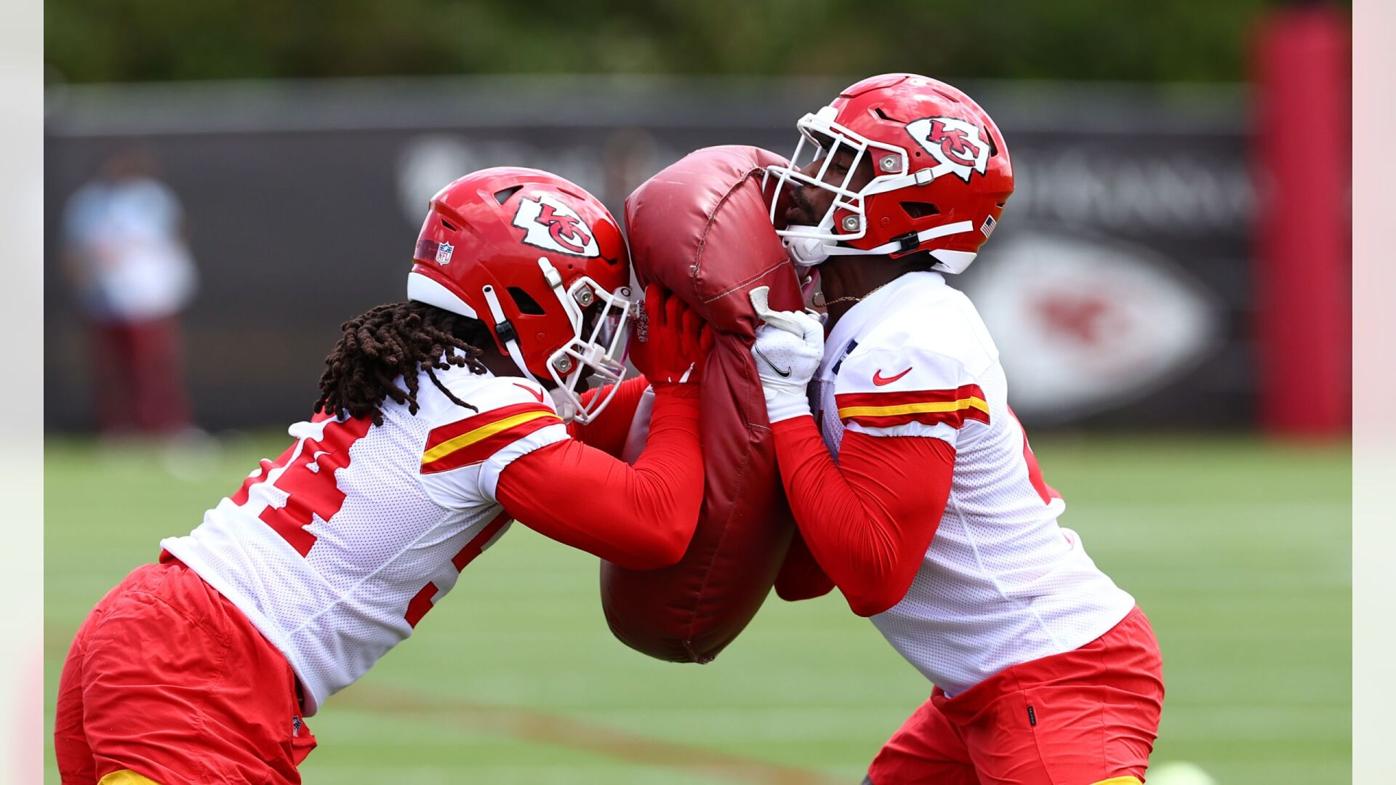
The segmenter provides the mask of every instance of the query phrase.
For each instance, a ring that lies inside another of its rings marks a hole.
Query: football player
[[[948,84],[913,74],[889,74],[862,80],[797,124],[802,137],[789,168],[771,167],[773,220],[795,264],[814,271],[827,308],[829,330],[809,312],[768,312],[753,347],[775,436],[780,473],[812,563],[788,563],[778,588],[787,599],[814,596],[837,585],[855,613],[869,618],[895,649],[935,685],[932,694],[872,760],[866,781],[875,785],[1123,785],[1142,781],[1157,730],[1163,694],[1160,653],[1149,623],[1133,599],[1094,564],[1076,534],[1058,524],[1065,502],[1046,482],[1009,401],[1008,387],[995,345],[975,308],[946,278],[965,270],[992,232],[1014,187],[1009,152],[996,124],[971,98]]]
[[[435,194],[418,240],[404,302],[377,307],[345,323],[324,370],[312,420],[290,426],[293,443],[278,459],[263,462],[187,536],[165,539],[158,563],[140,567],[100,601],[76,635],[61,677],[54,740],[63,783],[299,783],[297,765],[316,743],[303,720],[405,638],[456,582],[458,574],[517,520],[549,537],[631,568],[658,568],[680,560],[695,527],[703,484],[696,377],[707,342],[705,325],[677,299],[649,291],[629,356],[645,376],[619,385],[634,304],[626,246],[615,220],[596,198],[561,177],[530,169],[497,167],[466,175]],[[655,390],[648,442],[633,467],[586,442],[619,452],[636,402],[647,384]],[[586,391],[590,375],[607,384]]]

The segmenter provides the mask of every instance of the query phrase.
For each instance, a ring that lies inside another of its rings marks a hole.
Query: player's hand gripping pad
[[[701,410],[706,487],[696,533],[683,559],[674,567],[651,571],[628,570],[603,561],[601,568],[601,594],[606,618],[615,636],[632,648],[662,660],[708,663],[744,629],[769,593],[795,530],[782,490],[760,382],[750,352],[757,323],[747,292],[756,286],[769,286],[772,308],[798,311],[803,303],[794,270],[772,228],[761,189],[762,167],[785,160],[763,149],[744,146],[721,146],[697,150],[648,179],[625,200],[625,213],[632,258],[641,286],[657,281],[683,299],[710,323],[716,335],[702,375]]]

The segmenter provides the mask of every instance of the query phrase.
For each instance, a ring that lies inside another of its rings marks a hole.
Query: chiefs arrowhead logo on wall
[[[578,256],[589,257],[599,257],[599,249],[591,230],[572,208],[554,197],[544,194],[535,197],[522,199],[512,222],[514,226],[525,230],[524,242],[549,251]]]
[[[932,117],[917,120],[907,125],[907,132],[941,165],[936,168],[946,168],[967,182],[973,173],[985,174],[990,150],[979,126],[956,118],[946,117]]]
[[[1119,241],[1044,229],[1020,227],[1015,234],[996,241],[994,264],[974,268],[975,277],[963,284],[995,338],[1010,382],[1013,407],[1024,418],[1041,423],[1069,421],[1105,412],[1166,391],[1184,400],[1203,402],[1205,393],[1188,388],[1193,370],[1217,350],[1223,322],[1216,295],[1168,258],[1148,248]]]

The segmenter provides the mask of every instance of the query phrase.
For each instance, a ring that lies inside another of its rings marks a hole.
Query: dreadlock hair
[[[351,417],[371,417],[374,425],[383,425],[382,404],[385,398],[406,406],[413,415],[420,409],[417,399],[419,375],[423,369],[437,388],[453,402],[465,408],[478,409],[456,397],[439,382],[434,370],[446,370],[453,366],[469,368],[475,374],[488,372],[480,360],[483,346],[491,340],[483,322],[422,303],[407,301],[377,306],[342,324],[340,338],[325,360],[326,368],[319,381],[320,393],[313,410],[335,416],[344,411]],[[395,383],[400,376],[406,389]]]

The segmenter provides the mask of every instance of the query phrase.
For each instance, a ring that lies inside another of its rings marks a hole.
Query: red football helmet
[[[603,385],[621,380],[632,304],[628,250],[616,221],[602,203],[579,186],[550,173],[527,168],[503,167],[480,170],[453,181],[433,197],[418,239],[408,283],[408,298],[485,322],[502,352],[508,355],[528,379],[551,381],[562,394],[564,410],[579,422],[588,422],[611,400],[608,395],[583,406],[576,387],[591,370]]]
[[[846,88],[831,104],[800,119],[797,126],[802,136],[788,167],[768,166],[767,178],[776,177],[770,217],[776,223],[786,185],[830,190],[835,197],[817,225],[776,226],[794,262],[807,266],[820,263],[830,255],[869,254],[898,256],[925,251],[937,261],[932,269],[959,274],[969,265],[994,228],[1014,185],[1009,154],[997,125],[971,98],[952,86],[926,77],[904,73],[873,76]],[[830,163],[843,150],[853,155],[843,178],[827,177]],[[856,171],[868,159],[875,176],[858,191],[851,188]],[[812,175],[803,172],[814,162],[820,162]]]

